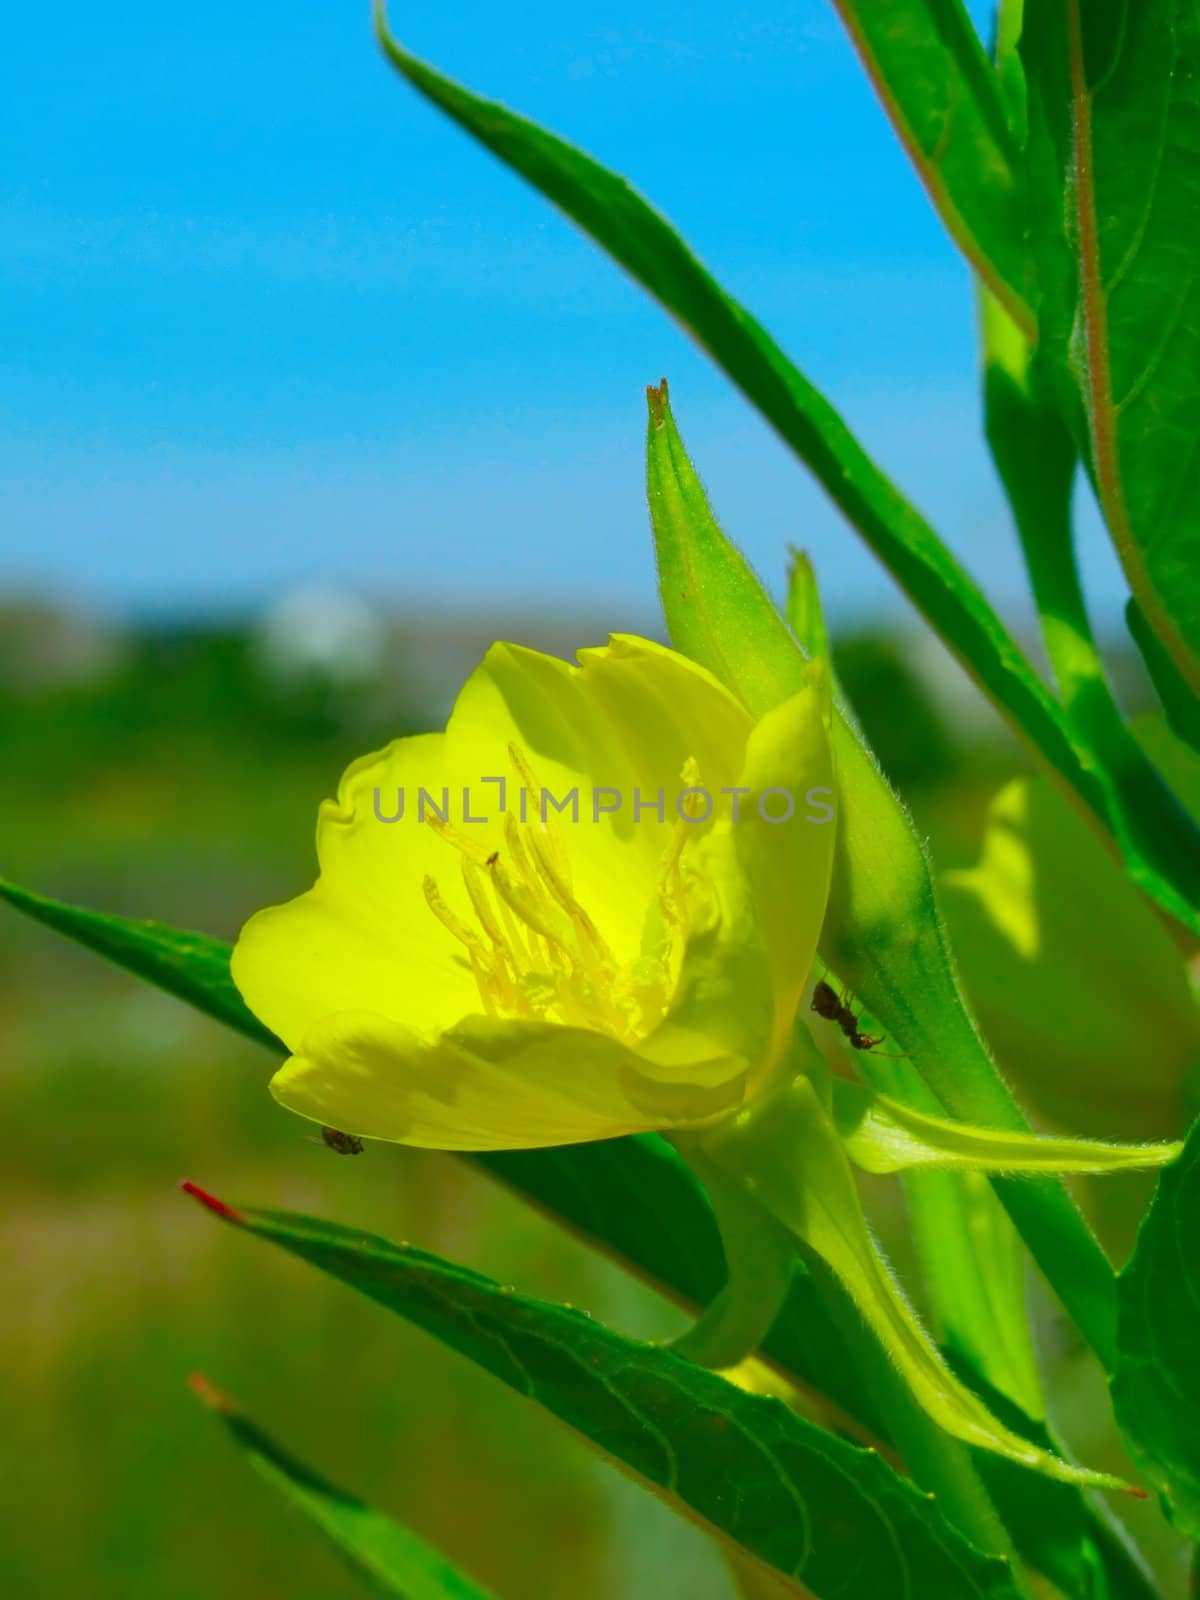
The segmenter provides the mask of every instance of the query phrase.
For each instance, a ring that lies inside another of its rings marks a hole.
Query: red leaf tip
[[[239,1222],[243,1220],[242,1214],[189,1180],[183,1180],[180,1184],[180,1188],[208,1209],[224,1219],[233,1222]]]

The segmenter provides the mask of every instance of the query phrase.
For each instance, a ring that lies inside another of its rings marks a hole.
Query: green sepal
[[[718,1224],[728,1272],[724,1286],[692,1327],[672,1342],[671,1349],[686,1359],[714,1370],[733,1368],[760,1347],[789,1295],[796,1261],[796,1246],[789,1233],[764,1214],[761,1208],[697,1148],[689,1150],[692,1140],[681,1141],[681,1152],[697,1177],[702,1181]]]
[[[698,1139],[702,1152],[804,1246],[823,1260],[841,1282],[922,1407],[947,1432],[973,1446],[993,1452],[1059,1480],[1084,1486],[1129,1490],[1119,1478],[1071,1465],[1004,1427],[951,1370],[910,1307],[871,1234],[841,1137],[809,1078],[800,1075]]]
[[[864,1085],[837,1078],[833,1086],[833,1119],[850,1159],[864,1171],[881,1174],[921,1167],[992,1173],[1052,1172],[1103,1173],[1166,1165],[1183,1149],[1179,1142],[1133,1144],[983,1128],[918,1112]]]
[[[965,1004],[935,894],[931,863],[911,820],[842,707],[836,701],[832,732],[840,804],[833,879],[820,945],[821,959],[859,994],[873,1015],[897,1038],[942,1108],[965,1121],[1023,1130],[1028,1126],[985,1048]],[[806,658],[746,561],[718,526],[678,433],[665,387],[650,391],[648,488],[664,613],[673,646],[712,671],[759,716],[804,686]],[[1115,1349],[1115,1286],[1111,1268],[1069,1194],[1054,1177],[1027,1177],[1017,1186],[998,1178],[996,1190],[1035,1259],[1086,1338],[1108,1366]]]
[[[702,484],[686,452],[670,406],[666,380],[648,390],[647,489],[664,614],[673,648],[709,669],[756,717],[767,713],[805,685],[805,658],[744,555],[726,538],[715,519]]]
[[[786,620],[794,635],[810,658],[830,659],[829,638],[814,567],[808,552],[792,548],[789,556],[786,608]]]

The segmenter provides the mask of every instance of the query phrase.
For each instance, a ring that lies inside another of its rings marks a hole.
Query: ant
[[[853,1049],[861,1051],[870,1051],[883,1042],[885,1035],[875,1036],[868,1035],[859,1028],[859,1019],[845,1000],[839,997],[830,985],[824,980],[819,980],[813,990],[812,1009],[821,1017],[836,1024]]]
[[[340,1155],[360,1155],[364,1149],[363,1141],[358,1137],[324,1125],[321,1129],[321,1137],[326,1146]]]

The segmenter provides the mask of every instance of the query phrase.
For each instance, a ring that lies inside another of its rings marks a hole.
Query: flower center
[[[473,923],[463,920],[447,904],[433,876],[425,875],[422,887],[431,912],[465,948],[484,1009],[489,1015],[543,1019],[608,1033],[630,1043],[644,1036],[665,1014],[675,986],[682,954],[695,919],[700,881],[683,853],[698,831],[699,801],[685,799],[662,859],[641,954],[622,963],[576,895],[568,853],[560,829],[536,802],[543,791],[522,748],[512,743],[507,750],[514,769],[533,804],[521,809],[533,814],[520,824],[510,810],[504,815],[504,848],[489,850],[435,815],[426,814],[426,823],[458,853],[461,876],[474,914]],[[681,775],[686,788],[699,788],[699,766],[690,757]]]

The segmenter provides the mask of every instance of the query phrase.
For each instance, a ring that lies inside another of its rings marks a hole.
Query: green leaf
[[[1131,725],[1136,736],[1152,763],[1164,774],[1174,791],[1196,822],[1200,825],[1200,752],[1174,730],[1164,714],[1151,712],[1135,718]]]
[[[487,1153],[470,1158],[550,1216],[685,1304],[704,1307],[720,1292],[726,1272],[718,1230],[701,1188],[669,1145],[654,1135],[559,1149]],[[801,1271],[794,1280],[788,1300],[762,1348],[789,1377],[833,1399],[845,1414],[883,1440],[891,1431],[846,1354],[845,1333],[829,1315],[808,1274]],[[130,951],[129,970],[160,973],[164,989],[193,1002],[196,974],[188,974],[186,957],[178,965],[163,958],[191,937],[160,925],[78,913],[46,919],[52,926],[104,954]],[[234,995],[234,1005],[204,1009],[252,1038],[262,1039],[262,1030],[227,983],[216,982],[211,990]],[[228,963],[229,947],[201,935],[207,979]],[[20,907],[48,904],[44,898],[20,890],[9,897]],[[110,939],[112,924],[140,935],[137,939]],[[656,1219],[654,1228],[644,1226],[648,1214]]]
[[[376,3],[377,31],[388,60],[411,85],[558,206],[604,248],[674,315],[780,433],[1005,715],[1101,818],[1103,797],[1076,757],[1060,710],[980,592],[925,521],[869,459],[840,418],[747,311],[725,294],[667,222],[621,179],[545,130],[449,81],[402,48],[386,31],[380,0]]]
[[[1028,1126],[987,1052],[964,1002],[935,895],[931,864],[908,815],[840,706],[835,706],[833,739],[840,803],[833,880],[820,948],[822,960],[848,982],[904,1049],[943,1109],[965,1121],[1024,1131]],[[649,393],[648,488],[665,620],[674,647],[709,669],[759,716],[803,686],[804,661],[799,648],[746,561],[719,528],[675,426],[665,386]],[[994,1185],[1031,1252],[1083,1333],[1107,1364],[1115,1350],[1115,1288],[1112,1270],[1064,1187],[1051,1178],[1000,1179]]]
[[[982,1128],[917,1111],[862,1085],[839,1078],[833,1082],[834,1117],[842,1142],[854,1163],[867,1172],[882,1174],[923,1167],[983,1172],[1020,1172],[1103,1173],[1161,1166],[1176,1158],[1183,1146],[1178,1143],[1126,1143]]]
[[[1043,342],[1060,375],[1064,406],[1086,445],[1101,506],[1134,595],[1145,617],[1193,692],[1200,691],[1200,587],[1195,577],[1200,555],[1200,393],[1194,380],[1200,353],[1200,292],[1195,265],[1200,249],[1200,168],[1196,156],[1200,95],[1200,12],[1190,0],[1058,0],[1028,7],[1021,47],[1029,93],[1029,155],[1032,237],[1042,297],[1040,320]]]
[[[414,1533],[326,1481],[284,1451],[205,1379],[198,1375],[191,1379],[192,1390],[220,1418],[253,1467],[296,1509],[316,1526],[374,1592],[410,1600],[490,1600],[489,1592],[470,1580]]]
[[[747,1392],[661,1348],[624,1339],[580,1313],[515,1293],[472,1271],[417,1250],[295,1214],[230,1207],[192,1190],[225,1220],[308,1261],[429,1332],[568,1424],[671,1504],[808,1589],[819,1600],[877,1600],[877,1596],[906,1593],[1017,1600],[1008,1565],[978,1553],[946,1523],[936,1505],[890,1468],[874,1451],[860,1449],[806,1422],[777,1400]]]
[[[1071,503],[1077,453],[1070,431],[1059,416],[1040,366],[1026,341],[995,301],[985,299],[982,317],[986,432],[993,459],[1011,505],[1040,618],[1045,643],[1081,758],[1104,790],[1110,829],[1118,840],[1132,879],[1186,926],[1200,933],[1200,832],[1144,754],[1117,707],[1092,632],[1075,558]]]
[[[1161,1175],[1154,1200],[1141,1226],[1135,1251],[1119,1280],[1119,1362],[1110,1384],[1116,1417],[1133,1458],[1161,1494],[1167,1514],[1182,1533],[1200,1539],[1200,1287],[1200,1125],[1195,1124],[1180,1158]]]
[[[1158,1600],[1159,1592],[1146,1565],[1102,1500],[1090,1499],[1074,1487],[1052,1482],[993,1454],[981,1451],[972,1453],[976,1465],[1023,1561],[1052,1581],[1068,1600]],[[970,1370],[961,1369],[964,1377],[1006,1425],[1043,1449],[1060,1451],[1060,1445],[1044,1423],[1034,1421]]]
[[[1047,780],[1035,776],[1015,780],[999,791],[988,809],[979,863],[943,875],[941,888],[959,967],[973,1006],[1009,1080],[1038,1113],[1060,1127],[1086,1127],[1090,1133],[1139,1139],[1177,1135],[1187,1128],[1182,1106],[1193,1069],[1200,1061],[1200,1015],[1191,992],[1185,959],[1165,925],[1098,839]]]
[[[948,232],[978,274],[1021,326],[1034,335],[1037,325],[1029,301],[1022,186],[1018,177],[1020,154],[1003,105],[997,80],[966,10],[955,0],[834,0],[879,97]]]
[[[727,1269],[719,1233],[703,1190],[668,1144],[655,1135],[544,1150],[485,1152],[466,1157],[551,1216],[688,1307],[706,1307],[720,1294]],[[280,1054],[287,1050],[245,1007],[229,976],[230,947],[222,941],[155,923],[86,912],[0,881],[0,891],[15,907]],[[804,1386],[826,1396],[852,1420],[882,1441],[889,1437],[886,1422],[842,1356],[842,1341],[802,1271],[795,1276],[783,1311],[763,1343],[763,1352]],[[648,1214],[656,1219],[654,1229],[644,1225]]]
[[[1131,597],[1126,606],[1126,621],[1163,708],[1168,723],[1175,735],[1200,754],[1200,701],[1185,682],[1155,633],[1150,628],[1136,600]]]
[[[1092,1589],[1085,1593],[1081,1600],[1161,1600],[1161,1590],[1148,1563],[1121,1522],[1089,1502],[1087,1508],[1089,1541],[1096,1553],[1103,1576],[1101,1581],[1094,1581]]]
[[[197,1009],[260,1042],[282,1049],[278,1040],[248,1010],[233,983],[229,968],[230,946],[205,934],[176,929],[166,924],[89,911],[40,895],[0,878],[0,897],[17,909],[129,971],[189,1003]]]
[[[1027,1303],[1027,1258],[1023,1243],[985,1175],[917,1168],[909,1170],[903,1177],[908,1216],[933,1328],[943,1350],[968,1360],[997,1391],[1007,1396],[1030,1416],[1044,1417],[1045,1406]]]

